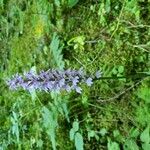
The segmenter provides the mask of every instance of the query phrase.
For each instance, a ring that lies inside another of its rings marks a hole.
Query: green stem
[[[107,79],[105,80],[112,79],[139,79],[147,77],[150,77],[150,74],[140,73],[141,74],[129,75],[125,76],[121,76],[107,77],[101,77],[97,79],[96,78],[93,80],[103,80]]]

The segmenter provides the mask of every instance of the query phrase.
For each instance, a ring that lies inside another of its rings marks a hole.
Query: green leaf
[[[78,2],[80,0],[68,0],[68,6],[71,8],[75,6]]]
[[[60,0],[54,0],[56,6],[59,7],[60,5]]]
[[[55,120],[53,112],[48,109],[49,108],[43,107],[42,109],[43,123],[44,128],[45,126],[46,132],[49,136],[52,143],[53,150],[56,150],[56,146],[55,133],[55,129],[57,125],[57,120]]]
[[[37,147],[42,148],[43,144],[43,142],[40,138],[37,142]]]
[[[74,139],[75,132],[73,128],[72,128],[69,133],[70,137],[70,140],[73,141]]]
[[[150,144],[148,144],[144,143],[143,145],[142,143],[142,149],[145,150],[150,150]]]
[[[62,47],[59,47],[60,41],[56,33],[54,33],[53,36],[50,46],[50,49],[53,56],[53,60],[51,62],[54,66],[55,67],[60,68],[58,69],[63,69],[64,67],[64,63],[63,58],[61,53],[62,51]]]
[[[115,76],[118,72],[118,71],[115,67],[112,69],[112,72]]]
[[[117,137],[121,134],[120,133],[118,130],[114,130],[113,132],[113,136],[116,137]]]
[[[134,140],[127,140],[124,145],[124,150],[139,150],[139,148]]]
[[[111,8],[110,5],[111,7],[111,1],[110,0],[106,0],[105,8],[107,13],[109,13]]]
[[[148,87],[144,87],[140,88],[140,89],[137,93],[138,97],[142,99],[147,103],[150,103],[150,88]]]
[[[139,134],[139,130],[136,128],[132,128],[130,131],[130,137],[133,138],[137,138]]]
[[[149,127],[147,127],[142,133],[140,136],[140,140],[145,143],[148,144],[150,141]]]
[[[90,142],[90,138],[95,136],[95,131],[94,130],[90,130],[88,133],[88,139]]]
[[[108,138],[108,142],[107,146],[108,150],[120,150],[119,145],[117,142],[113,142],[109,139]]]
[[[65,103],[63,103],[62,106],[65,116],[68,122],[70,122],[68,109],[67,108],[67,104]]]
[[[36,93],[35,89],[32,89],[28,92],[30,92],[33,103],[35,102],[37,96]]]
[[[73,128],[76,133],[79,129],[79,125],[78,121],[74,121],[73,124]]]
[[[119,73],[123,73],[124,71],[124,66],[119,66],[118,71]]]
[[[75,144],[76,150],[83,150],[84,149],[83,146],[83,137],[82,136],[78,131],[75,135]]]
[[[100,131],[101,136],[105,136],[107,132],[108,131],[104,128],[103,127]]]
[[[4,0],[0,0],[0,7],[4,8],[3,7],[4,3]]]
[[[16,137],[17,141],[17,143],[19,143],[20,139],[19,135],[20,137],[19,128],[19,124],[18,117],[17,112],[16,114],[13,110],[12,114],[13,112],[13,116],[11,117],[12,127],[12,135],[13,133]]]

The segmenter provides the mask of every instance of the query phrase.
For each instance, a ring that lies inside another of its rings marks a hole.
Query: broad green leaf
[[[0,0],[0,7],[4,8],[3,7],[4,3],[4,0]]]
[[[144,87],[140,89],[137,93],[138,97],[142,99],[147,103],[150,103],[150,88],[148,87]]]
[[[124,71],[124,66],[119,66],[118,71],[119,73],[123,73]]]
[[[148,144],[150,141],[150,136],[149,131],[150,133],[149,128],[148,126],[142,133],[140,136],[140,140],[143,142]]]
[[[120,132],[118,130],[114,130],[113,132],[113,136],[116,137],[120,135]]]
[[[150,150],[150,144],[148,144],[144,143],[143,145],[142,143],[142,149],[145,150]]]
[[[103,127],[100,131],[101,136],[105,136],[107,132],[108,131],[104,128]]]
[[[95,131],[94,130],[90,130],[88,133],[88,139],[90,142],[90,138],[95,136]]]
[[[137,138],[139,134],[139,130],[136,128],[132,128],[130,131],[130,137],[135,138]]]
[[[118,72],[117,69],[115,67],[112,69],[112,72],[115,76]]]
[[[59,7],[60,5],[60,0],[56,0],[54,1],[56,6]]]
[[[37,142],[37,147],[42,148],[43,144],[43,142],[40,138]]]
[[[113,142],[109,139],[108,138],[108,142],[107,146],[108,150],[120,150],[119,145],[117,142]]]
[[[77,4],[79,0],[68,0],[68,6],[72,8],[73,7]]]
[[[83,144],[83,137],[82,136],[78,131],[75,135],[75,144],[76,150],[83,150],[84,149],[83,146],[84,142]]]
[[[124,150],[139,150],[139,148],[134,140],[127,140],[123,146],[124,146]]]

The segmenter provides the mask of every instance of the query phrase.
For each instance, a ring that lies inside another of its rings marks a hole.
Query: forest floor
[[[4,0],[0,0],[0,150],[27,150],[31,149],[42,150],[55,149],[64,150],[107,150],[150,150],[150,77],[145,75],[150,75],[150,1],[140,0],[67,0]],[[64,91],[58,94],[54,92],[36,91],[16,90],[12,92],[6,84],[6,80],[17,73],[22,74],[26,71],[27,72],[31,69],[37,71],[52,69],[74,69],[78,70],[82,68],[89,74],[95,74],[99,69],[102,73],[102,77],[109,77],[111,78],[95,80],[91,87],[81,84],[82,94],[73,91],[69,93]],[[126,78],[117,78],[123,76]]]

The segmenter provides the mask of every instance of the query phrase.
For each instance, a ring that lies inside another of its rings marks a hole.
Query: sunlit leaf
[[[124,145],[124,150],[139,150],[139,148],[134,140],[127,140]]]
[[[118,68],[118,72],[121,73],[125,72],[124,71],[124,66],[119,66]]]
[[[80,0],[68,0],[68,6],[71,7],[75,6],[78,2]]]
[[[95,136],[95,131],[91,130],[88,132],[88,139],[90,142],[90,138]]]
[[[150,144],[146,143],[142,144],[142,146],[143,150],[150,150]]]
[[[54,120],[53,113],[53,112],[48,109],[49,108],[43,107],[42,111],[43,121],[43,126],[45,127],[46,131],[46,132],[49,136],[52,143],[53,150],[56,150],[56,144],[55,135],[55,131],[57,124],[56,120]]]
[[[108,138],[108,142],[107,146],[108,150],[120,150],[119,145],[117,142],[113,142],[109,139]]]
[[[103,127],[100,131],[101,136],[105,136],[107,132],[108,131],[104,128]]]
[[[53,56],[52,58],[52,62],[50,63],[54,64],[54,68],[55,67],[62,69],[64,68],[64,60],[63,62],[62,57],[61,50],[62,52],[62,47],[59,47],[60,41],[56,33],[54,33],[52,39],[50,46],[50,49]]]
[[[141,88],[137,91],[137,93],[138,97],[145,101],[146,103],[150,103],[150,88],[148,87],[143,87]]]
[[[83,143],[84,145],[83,141],[83,137],[82,136],[78,131],[75,135],[75,144],[76,150],[83,150]]]
[[[150,132],[149,134],[150,131],[148,126],[141,134],[140,137],[141,141],[148,144],[150,141]]]

